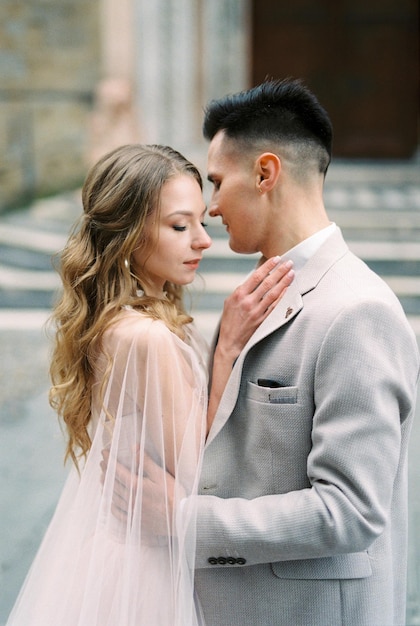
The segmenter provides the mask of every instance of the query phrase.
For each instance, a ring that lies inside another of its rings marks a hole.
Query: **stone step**
[[[38,252],[48,255],[52,255],[63,248],[67,238],[67,233],[48,232],[43,229],[37,228],[32,228],[18,224],[11,224],[3,222],[0,226],[0,244],[10,247]]]
[[[202,281],[198,277],[194,283],[194,291],[200,294],[200,290],[209,293],[216,293],[227,294],[232,292],[244,279],[245,275],[241,273],[233,272],[224,272],[223,274],[216,272],[209,272],[202,276]],[[416,277],[396,276],[384,276],[383,278],[395,293],[402,295],[420,295],[420,276]]]
[[[58,293],[51,290],[37,289],[15,289],[6,289],[4,290],[0,288],[0,310],[4,310],[21,309],[27,311],[31,310],[50,309],[56,300],[56,296]]]
[[[193,293],[191,296],[191,310],[195,311],[221,312],[225,298],[227,294],[219,293],[202,292],[200,293]],[[407,316],[415,316],[420,315],[420,294],[412,295],[396,294]],[[189,306],[189,301],[187,296],[186,302]]]
[[[58,289],[61,285],[61,281],[59,276],[56,272],[52,271],[32,270],[13,267],[0,264],[0,288],[14,290],[43,291],[47,292]]]
[[[28,308],[24,309],[20,308],[10,308],[0,309],[0,330],[27,330],[43,328],[51,314],[50,308],[40,307],[38,308]],[[197,326],[206,339],[210,342],[220,317],[220,311],[197,310],[193,312],[194,319]],[[420,337],[420,315],[409,315],[408,320],[417,336]]]
[[[355,211],[344,210],[340,211],[330,211],[329,216],[342,230],[346,240],[399,241],[411,241],[415,242],[420,240],[420,212],[406,211],[397,212],[393,211],[387,212],[382,210],[380,213],[373,211]]]
[[[22,289],[56,289],[60,284],[58,274],[51,268],[51,256],[44,251],[25,249],[24,253],[13,246],[3,245],[0,249],[0,287]],[[420,242],[408,242],[348,241],[349,248],[381,275],[413,276],[420,276]],[[239,270],[244,274],[252,270],[259,256],[258,254],[246,255],[238,255],[229,248],[226,241],[221,239],[215,239],[212,246],[206,253],[200,267],[200,273],[206,276],[210,273],[221,275],[234,275]],[[234,268],[235,272],[225,272],[228,267]],[[418,284],[413,280],[413,284]]]
[[[398,209],[389,209],[379,206],[375,209],[356,207],[350,202],[341,207],[339,202],[332,203],[332,208],[328,210],[329,217],[341,227],[347,236],[351,233],[357,233],[357,237],[349,238],[369,238],[373,240],[386,239],[389,233],[390,240],[403,237],[414,241],[418,240],[417,236],[420,231],[420,187],[417,188],[418,202],[411,209],[404,205]],[[70,219],[53,220],[54,215],[39,215],[36,211],[31,218],[27,218],[16,216],[13,221],[8,222],[3,219],[0,225],[0,244],[42,252],[51,255],[62,249],[66,241],[71,223]],[[219,219],[207,218],[208,232],[213,237],[227,240],[225,228]],[[336,196],[343,192],[336,191]]]
[[[362,258],[367,259],[409,259],[420,260],[420,242],[416,241],[392,242],[394,241],[367,241],[347,241],[350,249],[356,254]],[[205,253],[205,259],[209,258],[236,259],[253,259],[258,258],[259,254],[245,255],[239,255],[230,249],[225,239],[218,238],[213,240],[213,244]]]
[[[24,270],[2,266],[0,264],[0,308],[20,307],[25,309],[51,307],[58,293],[61,285],[59,276],[54,272]],[[214,271],[214,266],[212,271],[204,272],[197,277],[193,285],[187,289],[193,310],[221,311],[224,300],[229,293],[245,279],[247,272],[231,271]],[[400,300],[407,315],[415,315],[420,314],[420,276],[383,275],[383,277]]]
[[[342,228],[351,249],[387,281],[398,296],[409,316],[420,313],[420,209],[420,187],[413,184],[399,188],[380,180],[377,184],[357,185],[340,181],[326,187],[326,203],[333,207],[329,212],[331,218]],[[80,212],[78,194],[35,204],[29,213],[12,215],[0,223],[0,309],[20,307],[24,309],[50,307],[60,286],[60,279],[52,267],[52,257],[65,246],[70,224]],[[193,303],[197,303],[196,310],[213,312],[220,311],[224,298],[254,267],[259,255],[238,255],[230,250],[225,229],[220,220],[208,218],[208,231],[213,240],[213,245],[206,253],[192,292]]]
[[[328,212],[337,209],[348,209],[354,211],[368,210],[377,211],[381,211],[420,210],[420,170],[419,168],[417,184],[395,185],[389,185],[381,183],[365,184],[354,184],[348,183],[332,184],[326,183],[323,196],[325,205]]]
[[[58,274],[52,269],[51,248],[52,238],[47,237],[42,245],[39,241],[29,249],[21,240],[22,247],[8,244],[0,245],[0,286],[7,287],[42,289],[55,289],[59,284]],[[420,276],[420,242],[408,241],[397,242],[393,241],[362,241],[348,241],[349,248],[382,275],[414,276]],[[259,254],[239,255],[230,249],[225,239],[215,238],[211,247],[206,252],[200,267],[200,273],[206,275],[210,273],[231,274],[225,270],[230,267],[235,269],[233,273],[239,271],[245,274],[254,267]],[[389,271],[398,267],[399,271]],[[58,238],[53,238],[56,243]]]

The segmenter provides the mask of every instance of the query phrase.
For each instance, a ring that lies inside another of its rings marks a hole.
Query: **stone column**
[[[203,44],[201,64],[204,77],[204,95],[205,100],[236,92],[248,87],[250,78],[250,40],[251,0],[197,0],[202,7],[202,38]]]
[[[101,78],[96,87],[94,111],[91,118],[88,162],[93,163],[105,153],[114,148],[126,143],[134,143],[142,140],[142,134],[139,124],[136,99],[135,76],[136,56],[134,10],[133,0],[101,0],[100,6],[101,38]]]
[[[203,108],[209,99],[230,92],[245,88],[248,84],[248,36],[249,0],[148,0],[135,0],[136,90],[140,124],[145,141],[168,143],[194,159],[195,154],[203,154],[204,144],[201,135]]]
[[[151,142],[168,143],[180,149],[185,145],[189,145],[196,134],[194,111],[196,96],[196,79],[197,53],[199,36],[198,23],[197,0],[136,0],[136,74],[137,98],[141,126],[146,139]]]

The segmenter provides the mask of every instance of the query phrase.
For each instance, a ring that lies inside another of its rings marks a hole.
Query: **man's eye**
[[[174,225],[173,228],[175,231],[184,232],[186,230],[186,226],[182,226]]]

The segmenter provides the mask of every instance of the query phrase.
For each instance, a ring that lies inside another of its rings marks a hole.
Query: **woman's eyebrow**
[[[194,214],[194,212],[189,210],[178,210],[171,213],[166,216],[168,218],[179,215],[189,216],[193,216]],[[202,210],[201,216],[204,216],[208,210],[207,205],[203,211]]]
[[[189,216],[193,215],[192,211],[186,210],[177,210],[172,213],[168,214],[167,217],[171,217],[177,215],[182,215]]]

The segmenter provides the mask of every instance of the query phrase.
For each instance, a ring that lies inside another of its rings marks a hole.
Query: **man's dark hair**
[[[320,170],[325,172],[331,159],[332,129],[330,118],[313,93],[298,80],[286,79],[267,81],[251,89],[211,101],[206,108],[203,126],[203,135],[209,141],[222,129],[228,137],[239,142],[251,143],[263,140],[270,142],[315,145],[323,150],[324,158],[319,158]]]

